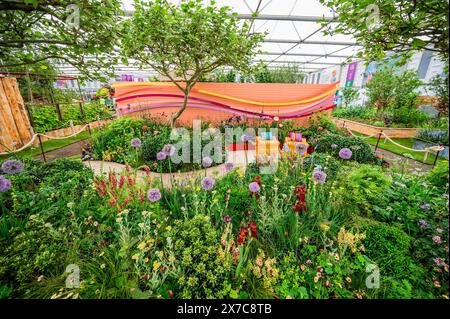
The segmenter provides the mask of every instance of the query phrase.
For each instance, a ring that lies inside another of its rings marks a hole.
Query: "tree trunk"
[[[177,120],[181,115],[185,109],[187,105],[190,90],[188,90],[184,92],[184,98],[182,107],[173,115],[172,116],[170,122],[172,128],[174,128]]]

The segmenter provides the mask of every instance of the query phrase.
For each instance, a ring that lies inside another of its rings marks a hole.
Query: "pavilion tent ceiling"
[[[332,11],[317,0],[215,0],[219,6],[229,5],[234,12],[238,13],[239,17],[251,23],[252,27],[251,32],[267,32],[264,42],[259,46],[262,53],[256,56],[255,61],[264,61],[272,68],[280,65],[293,64],[297,65],[305,72],[312,72],[348,62],[361,48],[351,36],[337,34],[332,36],[324,35],[322,26],[319,21],[322,18],[333,20],[334,16]],[[118,65],[118,74],[123,73],[149,76],[157,74],[152,70],[141,70],[135,65]],[[122,0],[122,7],[128,17],[133,11],[133,0]],[[72,68],[60,69],[66,74],[77,72]],[[253,19],[251,15],[258,11],[258,19]],[[181,0],[167,0],[177,5]],[[211,0],[203,0],[207,4]],[[331,30],[334,24],[330,26]]]

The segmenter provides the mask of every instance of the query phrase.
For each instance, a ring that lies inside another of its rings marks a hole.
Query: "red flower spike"
[[[125,176],[121,175],[119,182],[119,189],[123,189],[122,188],[125,182]]]

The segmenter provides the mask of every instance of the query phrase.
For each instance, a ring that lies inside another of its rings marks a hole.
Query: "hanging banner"
[[[358,62],[353,62],[348,65],[347,75],[345,85],[345,87],[352,87],[354,82],[357,68]]]

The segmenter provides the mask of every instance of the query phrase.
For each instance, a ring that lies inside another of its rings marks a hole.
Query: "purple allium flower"
[[[207,156],[203,158],[202,161],[202,166],[206,168],[211,166],[213,162],[213,160],[209,157]]]
[[[243,142],[247,142],[251,139],[250,138],[247,134],[243,134],[241,137],[241,141]]]
[[[333,143],[332,145],[331,143],[331,148],[336,149],[338,146],[337,145]]]
[[[17,160],[8,160],[2,163],[2,170],[7,174],[16,174],[21,172],[22,171],[24,167],[23,163]]]
[[[229,215],[225,215],[223,218],[226,223],[230,223],[232,219]]]
[[[305,154],[307,150],[307,148],[305,144],[301,143],[295,145],[295,150],[301,155]]]
[[[165,152],[161,151],[162,152],[158,152],[156,155],[157,160],[160,161],[165,160],[167,156]]]
[[[437,236],[435,236],[431,239],[437,244],[441,244],[442,242],[442,241],[441,237],[436,235]]]
[[[249,190],[253,193],[255,193],[259,191],[260,189],[260,187],[258,183],[256,182],[251,182],[248,186]]]
[[[138,138],[133,138],[131,141],[131,146],[137,148],[141,147],[142,143],[140,139]]]
[[[352,156],[352,151],[348,148],[342,148],[339,152],[339,157],[346,160],[350,159]]]
[[[431,209],[431,205],[428,203],[424,203],[420,205],[420,208],[425,211],[429,211]]]
[[[2,175],[0,175],[0,193],[5,192],[10,189],[12,185],[11,181],[6,178]]]
[[[225,162],[225,167],[226,171],[230,171],[232,170],[234,166],[233,163],[229,162],[228,162],[226,164]]]
[[[160,200],[161,198],[161,194],[159,189],[155,188],[151,189],[147,192],[147,199],[151,202],[155,202]]]
[[[201,183],[201,187],[205,190],[210,190],[214,187],[215,181],[213,178],[209,177],[206,177],[202,179]]]
[[[315,181],[320,184],[323,184],[326,180],[327,176],[326,173],[320,170],[316,170],[313,172],[312,179]]]
[[[163,152],[168,156],[173,156],[175,152],[175,147],[171,144],[167,144],[163,146],[162,152]]]
[[[424,229],[428,227],[428,224],[426,220],[422,219],[418,221],[418,224],[420,228]]]

